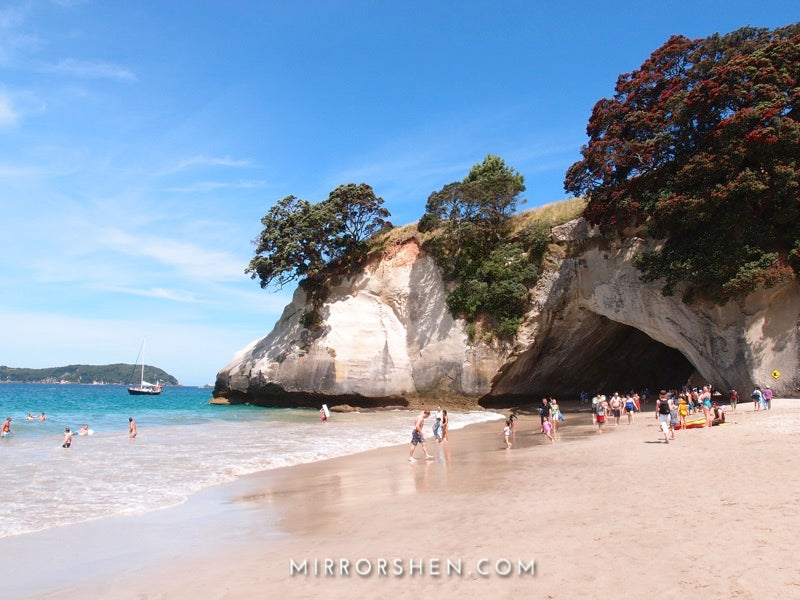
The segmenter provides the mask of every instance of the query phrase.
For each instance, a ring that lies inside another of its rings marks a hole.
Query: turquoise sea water
[[[0,491],[0,538],[108,516],[148,512],[183,502],[194,492],[256,471],[314,461],[409,441],[414,415],[406,411],[334,414],[328,423],[321,423],[317,409],[270,409],[246,406],[210,406],[210,388],[169,387],[159,396],[131,396],[123,386],[0,384],[0,421],[11,415],[13,435],[0,439],[0,466],[4,475]],[[501,417],[493,412],[450,414],[451,429]],[[86,423],[95,432],[90,436],[74,436],[71,449],[61,448],[65,426],[76,429]],[[135,441],[128,438],[128,417],[133,417],[139,429]],[[26,414],[46,413],[47,421],[25,421]]]

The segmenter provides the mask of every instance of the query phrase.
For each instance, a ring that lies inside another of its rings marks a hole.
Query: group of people
[[[418,445],[421,445],[426,459],[430,460],[434,458],[427,450],[425,439],[423,432],[425,419],[431,416],[430,410],[425,410],[416,416],[412,434],[411,444],[408,461],[412,462],[415,461],[414,454]],[[443,443],[448,441],[449,418],[446,409],[442,411],[441,407],[437,407],[434,417],[434,422],[432,426],[433,436],[437,443]]]
[[[609,398],[603,394],[597,394],[592,399],[592,414],[593,422],[597,427],[598,433],[602,433],[604,426],[608,419],[613,419],[615,427],[619,425],[623,409],[627,417],[628,424],[634,423],[634,416],[635,412],[641,411],[642,397],[635,391],[620,395],[617,391]]]
[[[693,426],[709,427],[721,425],[726,421],[725,411],[718,401],[714,400],[714,396],[722,396],[718,393],[714,394],[713,389],[709,384],[701,388],[686,388],[680,392],[676,390],[660,391],[656,404],[655,416],[658,420],[660,428],[664,436],[665,443],[675,439],[675,429],[686,429],[689,416],[702,413],[702,419],[692,422]],[[735,390],[732,390],[731,397],[739,397]]]
[[[762,410],[771,410],[771,406],[773,395],[772,390],[767,386],[762,390],[760,386],[755,386],[755,388],[751,394],[751,398],[754,403],[754,411]]]
[[[74,431],[69,427],[65,427],[64,433],[64,437],[61,448],[70,448],[73,436],[87,436],[93,433],[88,424],[84,424],[82,427]],[[11,426],[13,419],[10,415],[0,426],[0,437],[5,437],[10,436],[13,432]],[[129,438],[132,439],[137,436],[137,426],[132,416],[129,420]],[[38,419],[30,413],[25,419],[29,421]],[[39,421],[44,421],[46,418],[44,411],[38,418]]]

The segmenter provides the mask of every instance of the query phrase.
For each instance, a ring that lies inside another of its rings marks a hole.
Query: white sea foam
[[[182,503],[194,492],[253,472],[332,458],[375,448],[408,443],[415,415],[407,411],[335,414],[328,423],[321,423],[315,411],[286,411],[249,413],[244,420],[225,418],[193,421],[188,424],[140,426],[138,439],[129,440],[124,432],[105,432],[100,430],[90,437],[74,437],[71,449],[61,449],[59,438],[16,435],[1,447],[5,476],[0,491],[0,538],[115,515],[142,513]],[[450,427],[455,430],[472,423],[502,418],[498,413],[476,412],[450,414]],[[425,434],[431,435],[429,421]]]

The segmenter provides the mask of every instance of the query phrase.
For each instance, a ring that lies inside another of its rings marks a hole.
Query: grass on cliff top
[[[526,226],[536,223],[541,223],[551,228],[555,226],[563,224],[581,216],[586,206],[586,201],[582,198],[570,198],[526,210],[517,214],[512,217],[512,235],[517,233]],[[396,227],[380,233],[373,237],[371,241],[371,252],[393,245],[400,244],[412,238],[422,244],[436,235],[436,231],[422,233],[418,231],[416,222]]]
[[[581,216],[586,206],[586,201],[582,198],[569,198],[564,200],[558,201],[518,213],[512,218],[512,226],[514,233],[529,225],[536,223],[540,223],[552,228],[552,227],[566,223]]]

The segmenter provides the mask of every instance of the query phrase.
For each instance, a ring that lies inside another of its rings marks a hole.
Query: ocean
[[[326,459],[371,449],[410,442],[414,413],[407,411],[387,411],[364,413],[334,413],[328,423],[321,423],[317,409],[274,409],[246,406],[210,406],[210,388],[167,387],[160,396],[130,396],[124,386],[0,384],[0,421],[11,415],[13,435],[0,439],[0,467],[3,477],[0,487],[0,538],[118,515],[143,513],[183,503],[193,493],[258,471]],[[503,417],[497,413],[479,411],[449,414],[451,429]],[[65,426],[75,430],[86,423],[94,433],[89,436],[74,436],[71,449],[61,448]],[[136,421],[139,435],[133,441],[128,437],[128,417]],[[45,412],[47,421],[25,421],[29,412],[36,415]],[[424,434],[432,439],[429,421]]]

